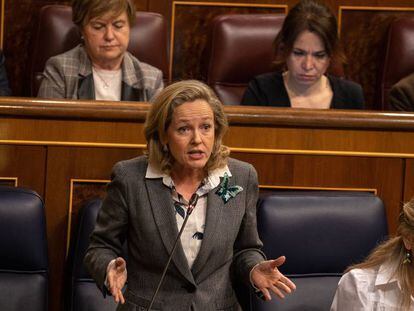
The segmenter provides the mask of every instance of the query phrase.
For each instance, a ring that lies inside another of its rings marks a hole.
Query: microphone
[[[177,246],[184,229],[189,217],[194,209],[196,205],[199,198],[199,197],[195,192],[191,197],[189,203],[187,207],[187,213],[185,218],[178,235],[173,245],[173,247],[163,271],[161,278],[153,295],[149,306],[146,311],[150,311],[159,290],[165,278],[166,273],[172,259],[172,257]]]

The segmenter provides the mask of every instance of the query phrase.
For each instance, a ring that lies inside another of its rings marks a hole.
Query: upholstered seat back
[[[18,311],[23,310],[42,311],[47,310],[48,274],[47,241],[44,209],[42,200],[38,194],[30,190],[19,188],[0,187],[0,310],[9,311]]]
[[[272,44],[283,23],[284,15],[264,14],[237,14],[233,15],[221,15],[215,18],[210,27],[210,31],[207,43],[205,58],[203,65],[203,73],[207,82],[215,91],[223,103],[227,105],[238,105],[250,80],[255,76],[259,74],[268,72],[272,70],[273,49]]]
[[[414,72],[414,17],[402,17],[393,21],[390,25],[386,45],[385,43],[384,59],[380,68],[377,95],[378,108],[388,110],[390,107],[388,102],[389,92],[393,85],[403,78]]]
[[[280,270],[291,278],[297,284],[297,291],[281,302],[276,298],[269,304],[265,304],[253,298],[253,310],[329,310],[339,279],[346,267],[354,263],[362,261],[377,244],[386,237],[387,229],[385,211],[382,201],[376,196],[370,193],[360,192],[349,192],[305,191],[303,192],[280,192],[276,194],[262,197],[258,206],[258,226],[259,234],[264,244],[264,251],[269,258],[276,258],[282,255],[286,256],[287,260]]]
[[[84,265],[83,260],[89,245],[89,237],[95,227],[96,219],[102,203],[100,199],[96,199],[89,202],[80,210],[78,226],[76,232],[75,242],[71,256],[71,296],[69,300],[70,310],[77,311],[112,311],[116,309],[116,304],[111,296],[104,297],[89,274]],[[122,257],[127,259],[126,250],[126,243],[125,243]]]
[[[29,87],[31,96],[36,96],[39,88],[45,64],[49,58],[67,51],[74,47],[81,42],[81,38],[80,33],[77,27],[72,21],[72,11],[71,7],[63,5],[46,5],[40,10],[38,26],[34,33],[31,45]],[[146,12],[136,12],[136,24],[131,28],[130,39],[128,50],[136,57],[140,60],[158,68],[163,71],[164,80],[168,81],[168,38],[166,22],[162,15],[156,13]]]

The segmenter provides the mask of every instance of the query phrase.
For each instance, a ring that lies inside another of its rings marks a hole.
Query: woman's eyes
[[[101,30],[105,28],[106,28],[106,24],[96,23],[95,23],[91,25],[94,30]],[[114,28],[118,29],[122,29],[125,25],[125,23],[123,22],[116,22],[112,24]]]
[[[293,55],[298,56],[303,56],[306,54],[302,51],[293,51]]]
[[[189,127],[185,126],[181,126],[183,127],[179,127],[178,130],[179,133],[184,133],[188,131],[189,129]]]
[[[103,24],[92,24],[92,28],[96,30],[99,30],[105,27],[104,26]]]
[[[313,55],[315,56],[315,57],[319,59],[323,59],[328,55],[325,53],[318,53]]]
[[[205,132],[209,131],[212,127],[212,124],[206,123],[207,124],[203,124],[199,127],[201,131]],[[178,132],[181,133],[185,133],[190,131],[191,129],[191,127],[189,126],[182,126],[178,128]]]
[[[119,29],[123,28],[125,24],[122,22],[117,22],[113,24],[114,27],[118,29]]]
[[[320,52],[312,54],[312,56],[318,59],[323,59],[327,57],[327,56],[326,52]],[[293,52],[292,52],[294,56],[305,56],[309,53],[307,53],[303,51],[294,50]]]

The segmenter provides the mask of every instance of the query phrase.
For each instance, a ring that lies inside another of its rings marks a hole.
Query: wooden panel
[[[405,176],[405,184],[403,196],[403,201],[400,203],[406,202],[413,198],[414,198],[414,159],[408,159],[407,161],[406,159]]]
[[[14,186],[27,187],[38,192],[42,197],[44,194],[45,167],[46,159],[46,150],[44,147],[36,146],[26,146],[4,145],[0,145],[0,176],[2,180],[1,184],[3,185]]]
[[[206,80],[202,75],[200,66],[203,59],[203,51],[206,46],[206,42],[209,25],[215,16],[222,14],[245,14],[260,13],[264,14],[269,13],[284,14],[287,8],[282,6],[271,5],[260,7],[248,6],[245,4],[237,4],[205,3],[173,1],[172,32],[171,54],[172,60],[169,62],[174,69],[172,73],[173,80],[186,79],[195,79]],[[187,26],[192,24],[192,28]]]
[[[79,179],[102,180],[109,179],[112,166],[118,161],[136,156],[141,153],[136,149],[77,148],[57,147],[50,147],[48,153],[47,165],[46,186],[47,190],[45,199],[47,222],[48,243],[50,264],[49,263],[50,279],[52,285],[49,293],[51,310],[61,310],[61,303],[63,300],[63,286],[67,240],[69,235],[67,231],[68,227],[71,179]],[[77,196],[73,199],[77,206],[83,204],[81,197],[86,193],[80,191],[76,191]]]
[[[266,154],[243,153],[233,152],[231,156],[250,163],[255,167],[258,172],[259,180],[260,185],[265,186],[293,187],[310,187],[330,190],[334,189],[345,190],[358,190],[375,189],[379,197],[383,200],[386,207],[389,228],[391,232],[395,232],[397,225],[398,211],[403,187],[404,163],[402,159],[380,158],[352,157],[330,156],[309,156]]]
[[[321,111],[296,109],[225,107],[231,126],[224,142],[232,149],[232,156],[251,163],[257,168],[261,185],[288,188],[344,189],[375,191],[385,203],[390,230],[394,233],[400,203],[413,193],[414,181],[414,114],[399,114],[375,112]],[[122,105],[116,102],[58,101],[0,98],[0,177],[18,178],[19,184],[33,189],[45,196],[50,267],[50,310],[61,310],[64,293],[65,265],[67,242],[72,234],[80,206],[91,197],[102,196],[103,183],[109,179],[111,168],[115,162],[141,154],[145,141],[142,131],[144,119],[150,105],[146,103],[129,103]]]
[[[414,16],[414,9],[409,7],[397,9],[389,8],[376,8],[366,9],[355,7],[346,7],[341,10],[339,23],[340,23],[341,40],[343,44],[345,52],[349,61],[346,71],[349,78],[361,84],[363,88],[366,101],[366,107],[369,109],[378,109],[375,104],[376,96],[376,84],[383,61],[382,57],[385,50],[388,28],[391,22],[398,17],[407,16]]]
[[[173,15],[174,0],[134,0],[138,10],[159,12],[165,16],[170,27],[173,23],[175,36],[173,48],[174,52],[174,79],[181,79],[191,77],[199,78],[201,54],[205,43],[205,37],[207,22],[215,15],[221,13],[256,12],[282,12],[278,9],[257,9],[242,7],[242,5],[251,5],[255,6],[266,5],[275,5],[291,7],[296,4],[298,0],[225,0],[226,6],[221,6],[224,2],[220,0],[210,0],[204,1],[188,0],[189,5],[178,5],[177,10]],[[391,10],[396,7],[414,8],[413,0],[343,0],[339,1],[327,0],[326,2],[336,14],[341,6],[366,6],[378,8],[370,11],[356,10],[344,10],[341,25],[343,40],[349,60],[349,69],[350,77],[364,86],[369,107],[373,107],[374,88],[378,66],[378,48],[381,48],[380,41],[391,18],[406,13]],[[0,8],[4,21],[4,47],[6,58],[6,64],[13,94],[19,96],[24,96],[28,94],[27,82],[28,78],[27,65],[29,44],[34,32],[39,10],[43,5],[55,3],[60,4],[70,4],[68,0],[2,0],[4,4],[4,10]],[[389,8],[388,12],[379,10],[384,7]],[[200,5],[201,2],[208,5]]]

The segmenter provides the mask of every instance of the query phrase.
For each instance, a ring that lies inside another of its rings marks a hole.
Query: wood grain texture
[[[373,10],[358,10],[358,8],[342,9],[342,17],[340,21],[341,41],[348,59],[348,64],[346,68],[346,75],[352,80],[362,85],[365,97],[367,109],[380,109],[376,105],[375,101],[379,75],[383,61],[383,54],[385,51],[388,27],[393,20],[399,17],[408,16],[414,17],[414,11],[406,11],[402,9],[401,11],[386,11],[371,9]]]
[[[262,110],[252,107],[224,107],[230,118],[230,129],[223,141],[232,149],[232,156],[251,163],[256,167],[261,185],[276,186],[284,188],[295,187],[355,189],[374,189],[385,203],[390,231],[395,233],[396,221],[401,202],[411,194],[414,184],[414,114],[403,114],[376,112],[326,111],[269,108]],[[43,101],[19,98],[0,98],[0,176],[17,176],[20,185],[34,189],[44,196],[45,201],[50,265],[49,310],[62,310],[66,267],[66,247],[77,221],[78,210],[89,198],[102,195],[103,185],[95,180],[108,180],[114,162],[141,155],[146,143],[142,133],[145,116],[151,106],[146,103],[128,103],[124,106],[114,102]]]
[[[195,3],[194,5],[186,4],[185,5],[176,3],[175,8],[175,13],[173,16],[173,25],[171,25],[173,34],[172,56],[172,62],[173,70],[172,74],[173,80],[190,79],[206,80],[206,77],[203,77],[201,71],[201,64],[203,60],[203,52],[206,47],[206,41],[210,23],[217,15],[226,14],[284,14],[285,10],[282,8],[260,8],[237,6],[215,6],[214,3],[208,6]]]
[[[136,149],[76,148],[56,147],[49,147],[48,150],[46,180],[46,186],[47,190],[45,198],[49,254],[49,269],[50,281],[53,286],[49,286],[50,310],[62,310],[63,294],[63,281],[65,278],[66,243],[69,234],[68,230],[69,210],[70,186],[71,179],[75,178],[80,179],[109,179],[112,166],[117,162],[124,159],[133,157],[141,153]],[[73,199],[78,204],[83,204],[82,197],[84,194],[78,191],[79,196]]]
[[[404,191],[402,196],[404,201],[400,202],[402,207],[402,202],[406,202],[412,199],[414,199],[414,159],[407,159],[405,163],[406,163],[405,168],[405,176]]]
[[[387,26],[392,19],[405,14],[413,15],[403,11],[396,11],[392,8],[399,7],[414,8],[413,0],[362,0],[343,0],[339,1],[327,0],[326,2],[337,16],[341,6],[375,7],[371,11],[351,10],[344,10],[341,19],[341,29],[342,39],[349,62],[347,69],[348,77],[363,85],[368,109],[376,108],[375,99],[375,88],[378,70],[381,63],[378,59],[380,51],[384,46],[382,42]],[[202,51],[205,45],[205,37],[208,21],[217,14],[224,13],[280,12],[280,10],[250,9],[241,8],[240,4],[256,4],[287,5],[290,9],[298,0],[277,1],[271,0],[229,0],[225,1],[215,0],[208,0],[204,1],[190,0],[191,5],[185,5],[177,6],[177,11],[174,17],[174,25],[172,25],[172,11],[174,0],[134,0],[138,10],[159,12],[166,17],[169,27],[173,26],[175,35],[173,50],[174,54],[173,65],[174,79],[195,78],[200,78],[200,62],[202,58]],[[27,86],[28,78],[26,67],[29,56],[29,44],[34,32],[39,10],[45,4],[69,4],[69,1],[43,0],[39,1],[29,0],[5,0],[4,21],[4,47],[6,58],[6,65],[14,96],[25,96],[29,94]],[[232,4],[237,6],[220,7],[222,3]],[[210,6],[200,6],[200,2],[212,4]]]

